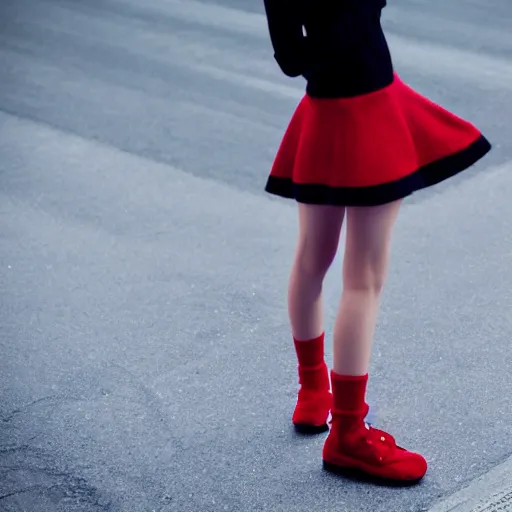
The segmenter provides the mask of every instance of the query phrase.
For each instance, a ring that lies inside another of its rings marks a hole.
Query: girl
[[[266,187],[266,192],[298,201],[299,239],[289,283],[289,314],[297,357],[300,388],[292,420],[298,429],[314,432],[327,430],[329,412],[332,417],[331,428],[323,449],[324,468],[333,471],[357,470],[370,477],[398,483],[415,483],[422,479],[427,470],[427,463],[421,455],[397,446],[392,436],[365,423],[368,407],[365,399],[372,342],[381,292],[386,277],[392,232],[402,199],[420,189],[434,185],[466,169],[484,156],[492,146],[477,128],[420,95],[403,83],[394,70],[380,19],[386,0],[264,0],[270,37],[275,58],[283,73],[290,77],[304,76],[307,81],[306,93],[296,109],[279,148]],[[343,291],[334,328],[333,365],[330,375],[324,359],[324,330],[322,314],[322,282],[337,250],[342,223],[346,217],[347,235],[343,267]]]

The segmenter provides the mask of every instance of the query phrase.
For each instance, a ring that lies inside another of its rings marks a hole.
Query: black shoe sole
[[[304,424],[294,424],[295,431],[298,433],[303,434],[318,434],[326,432],[329,430],[329,426],[326,424],[320,426],[316,426]]]
[[[393,487],[411,487],[417,485],[422,481],[423,477],[412,480],[398,480],[383,478],[376,476],[370,475],[361,470],[354,468],[348,468],[342,467],[323,461],[323,469],[334,474],[345,477],[345,478],[359,482],[369,483],[380,486]]]

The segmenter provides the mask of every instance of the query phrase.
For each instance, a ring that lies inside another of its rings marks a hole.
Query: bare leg
[[[332,396],[330,390],[329,372],[324,357],[324,334],[322,304],[322,286],[324,278],[336,254],[344,215],[344,208],[325,206],[299,204],[299,220],[300,224],[299,239],[290,279],[288,300],[290,321],[298,360],[298,368],[300,387],[292,421],[296,428],[302,432],[315,433],[328,429],[327,420],[332,404]]]
[[[376,478],[409,484],[419,481],[427,472],[427,463],[421,455],[398,448],[393,437],[385,432],[365,425],[364,419],[369,409],[365,399],[372,342],[381,292],[386,276],[389,258],[391,233],[399,210],[400,201],[381,206],[366,208],[347,208],[347,241],[343,268],[344,288],[334,331],[334,367],[331,373],[333,401],[332,410],[332,427],[323,449],[324,468],[333,471],[358,470]]]
[[[373,336],[379,307],[381,291],[387,274],[392,232],[401,202],[397,201],[383,206],[373,207],[347,208],[347,237],[343,268],[344,287],[334,331],[334,360],[333,369],[336,373],[344,375],[365,375],[368,371]]]
[[[289,283],[288,304],[289,314],[293,336],[298,340],[309,340],[319,337],[323,331],[322,294],[322,285],[326,274],[336,254],[344,215],[344,208],[339,207],[299,204],[299,238]]]

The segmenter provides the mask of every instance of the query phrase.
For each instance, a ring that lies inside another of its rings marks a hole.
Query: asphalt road
[[[384,299],[372,365],[371,400],[377,407],[377,423],[406,445],[427,455],[431,470],[422,485],[406,491],[369,486],[324,474],[319,460],[324,437],[298,438],[289,427],[296,391],[295,357],[290,343],[285,300],[288,271],[296,233],[295,205],[264,195],[263,188],[278,142],[305,84],[282,77],[273,61],[260,2],[241,0],[199,3],[195,0],[1,0],[0,13],[0,511],[4,512],[249,512],[254,511],[411,512],[424,511],[495,467],[512,453],[511,367],[512,213],[512,5],[509,0],[392,1],[384,16],[397,71],[416,89],[477,124],[494,144],[492,155],[459,178],[408,199],[397,226],[391,272]],[[326,283],[327,317],[331,322],[341,283],[339,257]]]

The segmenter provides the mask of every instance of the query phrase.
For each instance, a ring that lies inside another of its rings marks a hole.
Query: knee
[[[383,265],[372,264],[371,262],[357,261],[350,265],[344,265],[344,288],[348,290],[368,293],[374,295],[380,295],[384,286],[386,278],[386,270]]]
[[[320,244],[311,244],[306,241],[299,244],[296,256],[296,265],[300,271],[309,275],[323,278],[329,269],[336,255],[338,247],[338,239]]]

